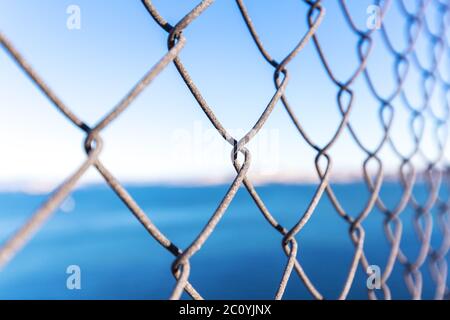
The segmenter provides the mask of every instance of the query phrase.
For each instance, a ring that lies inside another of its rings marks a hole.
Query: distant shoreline
[[[184,188],[199,189],[206,188],[227,187],[232,183],[233,177],[227,180],[213,181],[134,181],[123,181],[122,184],[125,188]],[[31,185],[31,184],[12,183],[8,184],[0,185],[0,194],[17,194],[44,195],[50,193],[58,187],[58,183],[49,183]],[[320,183],[320,179],[308,178],[310,179],[274,180],[261,180],[255,179],[255,181],[251,180],[256,187],[279,186],[315,186]],[[331,184],[336,185],[365,184],[364,177],[349,176],[347,177],[337,177],[329,179]],[[110,187],[100,180],[100,181],[81,183],[73,190],[75,191],[89,190],[96,189],[106,189]],[[386,175],[382,178],[384,183],[400,183],[399,177],[394,175]],[[416,179],[416,183],[424,181],[419,175]]]

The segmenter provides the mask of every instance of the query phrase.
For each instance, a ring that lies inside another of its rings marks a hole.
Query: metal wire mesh
[[[443,56],[450,56],[449,40],[450,0],[416,0],[416,11],[411,11],[402,0],[394,1],[388,0],[375,2],[381,8],[379,29],[361,30],[355,23],[349,9],[349,1],[342,0],[338,2],[350,30],[357,36],[358,66],[347,79],[339,79],[330,64],[317,32],[326,16],[327,1],[315,0],[303,0],[309,28],[306,33],[299,35],[300,40],[295,48],[278,63],[264,47],[243,0],[236,0],[237,7],[262,57],[274,70],[275,93],[253,127],[240,139],[233,137],[221,123],[190,76],[179,55],[186,42],[183,32],[213,4],[215,0],[203,0],[179,21],[169,22],[164,19],[150,0],[142,0],[143,4],[148,13],[167,35],[168,51],[145,75],[120,102],[94,126],[90,127],[73,113],[44,82],[4,34],[0,32],[0,43],[33,82],[64,116],[86,134],[85,142],[86,160],[48,198],[27,222],[0,249],[0,266],[4,267],[47,221],[90,167],[95,167],[110,187],[154,239],[174,256],[171,272],[177,280],[170,299],[179,299],[185,290],[193,299],[204,299],[189,280],[191,259],[202,247],[214,231],[241,186],[246,188],[265,219],[280,234],[287,261],[274,299],[282,299],[292,274],[296,273],[313,298],[320,299],[331,298],[346,299],[353,285],[358,265],[366,272],[370,264],[364,249],[365,231],[362,222],[376,208],[384,214],[384,229],[390,248],[381,279],[382,299],[392,299],[389,281],[394,266],[404,267],[404,279],[413,300],[422,298],[422,271],[427,263],[435,285],[435,299],[443,299],[449,296],[448,282],[447,257],[450,246],[449,201],[445,191],[450,188],[450,173],[445,155],[450,112],[449,101],[450,71],[442,66]],[[203,229],[186,249],[181,249],[162,233],[99,158],[103,143],[101,136],[102,130],[112,124],[169,63],[173,63],[198,104],[219,134],[232,146],[231,160],[236,172],[235,178]],[[302,138],[315,153],[315,169],[320,181],[307,207],[294,226],[284,227],[273,216],[247,175],[251,162],[251,155],[246,146],[264,127],[274,108],[280,101]],[[328,197],[337,213],[348,225],[349,237],[354,245],[354,253],[345,282],[336,297],[324,297],[311,280],[299,260],[297,236],[308,223],[322,197]],[[289,77],[288,67],[291,61],[300,56],[306,44],[314,47],[328,77],[337,90],[337,107],[342,117],[331,139],[324,145],[317,144],[308,134],[290,104],[286,93]],[[370,196],[363,209],[354,216],[346,211],[335,194],[329,179],[333,160],[329,152],[346,129],[354,142],[366,155],[362,168]],[[375,148],[370,149],[364,144],[354,129],[350,117],[353,108],[354,84],[359,77],[364,80],[379,108],[379,122],[384,131]],[[375,84],[367,67],[374,44],[374,32],[380,32],[382,41],[376,44],[385,47],[394,60],[393,71],[396,81],[389,94],[382,94]],[[394,208],[387,207],[380,193],[383,182],[385,164],[380,154],[383,148],[391,149],[401,163],[397,170],[397,179],[401,182],[402,194]],[[405,105],[409,114],[410,133],[415,146],[410,153],[404,154],[390,135],[399,100]],[[402,214],[408,206],[414,210],[414,226],[420,242],[419,254],[415,257],[407,256],[402,250]],[[406,28],[406,47],[398,49],[382,19],[392,7],[397,5]],[[404,88],[412,67],[420,73],[421,101],[412,100]],[[436,137],[434,146],[438,155],[432,159],[423,148],[424,123],[432,125]],[[430,27],[426,14],[432,5],[439,13],[439,30],[436,34]],[[430,59],[425,63],[421,60],[416,44],[419,37],[426,38]],[[428,184],[426,201],[420,202],[413,192],[420,178]],[[438,104],[446,113],[442,116],[434,112],[432,98],[438,89],[444,93]],[[434,249],[431,245],[431,232],[440,233],[440,245]],[[377,291],[368,288],[369,299],[377,299]],[[423,169],[414,164],[418,157],[427,164]],[[374,174],[368,168],[374,165],[376,169]],[[243,155],[243,163],[237,159]]]

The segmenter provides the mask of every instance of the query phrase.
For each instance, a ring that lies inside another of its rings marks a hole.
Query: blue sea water
[[[170,294],[175,282],[170,270],[174,257],[153,239],[107,186],[101,185],[80,188],[72,196],[74,207],[70,212],[59,210],[16,257],[0,273],[0,299],[166,299]],[[202,248],[191,260],[191,283],[206,299],[273,299],[287,261],[281,247],[281,235],[268,224],[244,188],[241,188],[215,231]],[[305,271],[321,293],[327,298],[333,299],[337,297],[347,274],[354,249],[348,233],[348,225],[337,214],[325,195],[307,225],[297,236],[299,247],[298,257]],[[129,192],[154,223],[180,248],[186,248],[200,231],[227,190],[227,185],[217,186],[128,186]],[[258,191],[269,209],[284,227],[292,227],[302,215],[315,190],[315,185],[289,185],[273,184],[257,187]],[[0,242],[5,241],[32,213],[35,208],[45,199],[45,195],[32,195],[20,193],[0,193]],[[389,251],[389,245],[382,229],[383,213],[373,210],[363,224],[366,231],[365,252],[370,263],[379,265],[383,270]],[[333,185],[336,194],[345,209],[353,215],[358,214],[368,200],[368,191],[363,183],[354,183]],[[412,259],[416,257],[419,246],[411,221],[413,212],[409,209],[402,214],[404,225],[402,248]],[[397,264],[389,282],[394,298],[406,299],[410,298],[403,280],[403,267]],[[294,272],[287,288],[285,299],[311,299],[300,279]],[[384,183],[381,194],[387,205],[393,207],[400,198],[402,189],[396,182]],[[348,298],[355,299],[367,299],[366,277],[360,267]],[[81,290],[68,290],[66,286],[67,275],[66,270],[69,265],[79,265],[81,270]],[[433,298],[434,287],[427,265],[422,266],[424,281],[423,298]],[[426,201],[425,186],[419,185],[414,192],[420,201]],[[436,225],[433,230],[432,244],[436,246],[440,244],[441,236]]]

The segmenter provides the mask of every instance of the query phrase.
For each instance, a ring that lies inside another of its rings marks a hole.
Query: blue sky
[[[64,102],[87,123],[93,125],[124,96],[133,85],[167,52],[166,43],[167,35],[150,17],[139,0],[46,0],[38,1],[16,0],[0,0],[0,28]],[[229,155],[231,149],[214,130],[176,71],[170,64],[123,115],[101,133],[106,145],[100,159],[120,180],[129,182],[220,181],[235,174]],[[273,69],[261,56],[247,30],[234,1],[218,0],[185,31],[187,43],[180,56],[202,93],[226,128],[240,137],[252,127],[274,93]],[[55,184],[71,173],[84,159],[83,134],[60,114],[20,70],[4,50],[0,50],[0,145],[5,151],[0,159],[0,185],[29,187]],[[331,137],[340,120],[336,99],[337,89],[328,78],[313,46],[310,42],[289,66],[291,77],[286,94],[306,131],[320,144],[325,144]],[[279,102],[260,136],[248,146],[254,155],[250,175],[262,180],[292,180],[316,176],[313,161],[316,153],[302,140]],[[306,15],[308,7],[302,1],[246,0],[246,5],[268,51],[279,61],[293,48],[307,30]],[[357,65],[356,35],[352,33],[336,1],[324,1],[327,12],[318,34],[331,66],[339,79],[346,80]],[[368,148],[375,146],[382,133],[378,118],[379,105],[369,93],[367,86],[362,77],[355,85],[355,104],[350,120]],[[360,173],[364,155],[346,132],[331,151],[334,161],[334,175]],[[380,91],[386,93],[393,87],[392,59],[376,33],[376,47],[368,67]],[[175,23],[199,1],[155,0],[154,4],[168,21]],[[393,136],[403,150],[410,150],[413,140],[408,134],[408,115],[399,100],[395,102],[396,114]],[[404,46],[403,23],[395,4],[386,18],[387,29],[400,48]],[[351,0],[347,2],[358,26],[365,27],[367,16],[366,9],[373,1]],[[81,30],[68,30],[66,8],[73,3],[81,8]],[[417,87],[418,73],[411,69],[408,91],[414,101],[419,99]],[[384,165],[392,170],[399,162],[387,148],[383,153]],[[432,127],[427,127],[423,148],[433,155],[435,145],[431,137]],[[99,181],[99,175],[92,169],[82,182]],[[438,113],[443,111],[437,97],[433,102]],[[436,22],[431,14],[429,19],[432,29]],[[422,38],[417,46],[425,49]]]

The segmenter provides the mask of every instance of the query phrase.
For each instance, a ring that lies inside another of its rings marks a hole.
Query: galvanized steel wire
[[[174,256],[171,270],[177,282],[170,299],[179,299],[184,291],[194,299],[204,299],[190,282],[190,259],[202,248],[221,220],[240,187],[245,187],[264,218],[280,235],[281,245],[287,260],[278,288],[274,292],[274,299],[282,299],[288,283],[295,273],[314,299],[346,299],[352,287],[359,265],[366,273],[370,264],[369,257],[364,250],[365,232],[363,222],[377,208],[384,216],[383,226],[390,248],[381,279],[381,294],[368,288],[369,299],[395,299],[389,286],[390,275],[396,266],[404,268],[404,279],[412,299],[422,299],[423,283],[422,273],[427,263],[435,285],[435,299],[443,299],[449,296],[447,259],[450,246],[449,212],[450,208],[450,171],[445,153],[447,146],[450,111],[449,101],[450,71],[442,66],[444,56],[450,57],[450,0],[417,0],[416,11],[410,11],[403,0],[378,1],[381,23],[379,29],[363,30],[357,26],[349,9],[353,1],[339,0],[338,3],[348,27],[357,38],[358,66],[344,79],[337,78],[328,58],[332,53],[325,52],[318,34],[321,24],[326,19],[327,0],[302,0],[309,29],[298,34],[299,41],[293,50],[279,60],[274,59],[262,42],[244,0],[236,0],[236,4],[251,37],[261,54],[261,59],[273,67],[274,94],[252,128],[240,139],[233,137],[220,121],[183,64],[179,54],[188,41],[183,32],[213,4],[215,0],[203,0],[179,21],[167,22],[150,0],[142,0],[142,4],[152,18],[167,35],[168,52],[137,83],[123,99],[93,127],[89,126],[65,105],[15,48],[12,42],[0,31],[0,44],[36,86],[67,119],[85,133],[86,160],[53,192],[34,214],[0,249],[0,267],[5,266],[45,223],[74,189],[78,181],[90,167],[95,167],[110,187],[154,239]],[[181,249],[162,233],[135,200],[100,160],[103,141],[101,137],[102,130],[114,122],[171,62],[175,65],[180,76],[214,128],[232,146],[231,159],[236,175],[223,198],[199,234],[187,248]],[[270,211],[247,174],[251,164],[251,153],[246,146],[263,128],[278,103],[282,105],[296,128],[302,141],[307,143],[315,155],[316,174],[320,181],[306,209],[298,215],[297,223],[292,226],[282,226]],[[323,196],[328,197],[337,213],[348,226],[348,235],[355,249],[342,289],[332,297],[324,297],[300,262],[299,245],[296,236],[305,228]],[[339,123],[330,139],[321,146],[309,135],[288,99],[286,92],[290,76],[288,67],[293,60],[301,57],[302,51],[306,45],[314,47],[329,81],[336,89],[336,106],[341,116]],[[335,193],[330,178],[333,161],[330,151],[343,135],[344,130],[348,132],[352,140],[366,156],[362,166],[365,181],[370,195],[364,207],[357,213],[346,212]],[[370,148],[364,144],[354,128],[349,116],[354,108],[355,82],[362,79],[379,107],[379,122],[384,131],[375,148]],[[367,66],[371,56],[375,31],[381,35],[381,43],[393,58],[393,74],[396,80],[389,95],[381,94]],[[389,148],[401,163],[397,170],[397,177],[403,193],[394,207],[388,207],[381,195],[385,166],[381,154],[383,148]],[[410,135],[415,146],[410,153],[403,153],[391,136],[397,101],[402,101],[410,116]],[[408,207],[414,211],[414,225],[420,245],[417,257],[407,256],[402,249],[402,237],[403,223],[401,215]],[[382,19],[393,6],[397,6],[406,25],[406,46],[400,50],[393,41]],[[421,101],[412,101],[404,87],[412,67],[419,71],[421,81]],[[437,157],[431,158],[423,149],[424,123],[428,120],[434,128]],[[432,5],[439,9],[439,31],[435,33],[425,15]],[[424,63],[418,55],[417,38],[425,36],[431,61]],[[438,88],[445,94],[439,101],[446,114],[438,115],[432,108],[432,98]],[[414,193],[420,180],[428,184],[426,201],[419,201]],[[431,247],[431,236],[434,231],[440,234],[439,247]],[[427,164],[425,169],[417,167],[414,162],[417,157]],[[370,165],[376,167],[375,174],[369,170]],[[243,159],[242,163],[238,159],[240,154]]]

